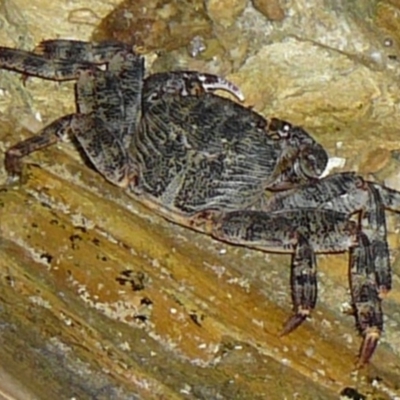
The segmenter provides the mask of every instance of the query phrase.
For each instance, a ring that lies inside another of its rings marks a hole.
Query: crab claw
[[[307,318],[309,314],[308,310],[301,310],[301,311],[291,316],[285,323],[282,330],[279,335],[281,337],[289,334],[300,326]]]
[[[378,344],[380,337],[380,331],[378,327],[372,327],[368,328],[364,335],[363,341],[360,348],[358,361],[357,365],[359,369],[360,368],[369,363],[370,360]]]

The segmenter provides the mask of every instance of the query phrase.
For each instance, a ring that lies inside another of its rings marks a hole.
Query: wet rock
[[[246,0],[206,0],[206,6],[209,17],[211,18],[213,22],[226,28],[230,26],[234,23],[236,19],[243,11],[246,6],[247,2]]]
[[[284,9],[281,6],[279,0],[252,0],[252,3],[255,9],[264,15],[268,19],[272,21],[281,21],[284,19],[285,15]]]
[[[377,5],[376,12],[376,25],[382,29],[387,34],[392,45],[398,45],[400,42],[400,22],[397,16],[400,11],[400,2],[393,1],[393,2],[380,1]]]
[[[116,39],[137,46],[145,51],[158,50],[170,51],[188,45],[196,36],[209,37],[211,33],[212,27],[202,0],[197,0],[190,2],[186,2],[171,0],[139,0],[125,0],[103,19],[93,34],[93,40]]]
[[[367,153],[363,155],[362,159],[359,166],[359,172],[362,174],[375,174],[381,171],[387,166],[390,161],[392,155],[389,149],[383,148],[374,148]]]
[[[262,48],[255,56],[248,58],[244,66],[235,74],[231,78],[237,82],[246,95],[246,102],[266,115],[274,114],[287,119],[299,122],[311,122],[316,126],[330,126],[341,125],[350,119],[361,119],[370,115],[372,102],[378,99],[381,94],[381,90],[376,80],[377,74],[368,68],[345,55],[339,53],[310,42],[290,38],[278,43],[273,43]]]

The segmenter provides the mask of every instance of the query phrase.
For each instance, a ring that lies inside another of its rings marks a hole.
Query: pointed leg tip
[[[308,310],[302,310],[302,311],[297,313],[297,314],[292,315],[285,323],[279,335],[281,337],[289,334],[299,327],[307,318],[309,314]]]
[[[361,368],[368,364],[378,344],[380,337],[380,332],[378,328],[374,327],[368,330],[365,334],[361,346],[360,350],[357,364],[357,368]]]

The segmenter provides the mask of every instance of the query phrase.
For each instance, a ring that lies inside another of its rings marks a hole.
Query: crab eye
[[[324,171],[328,161],[328,157],[324,149],[318,144],[315,143],[311,146],[307,147],[303,150],[302,155],[300,159],[300,164],[301,172],[308,178],[318,178]]]

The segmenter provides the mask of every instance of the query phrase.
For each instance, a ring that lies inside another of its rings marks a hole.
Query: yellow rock
[[[228,27],[232,25],[235,21],[237,17],[241,14],[246,6],[247,2],[246,0],[206,0],[206,5],[207,11],[209,16],[213,22],[224,27]]]

